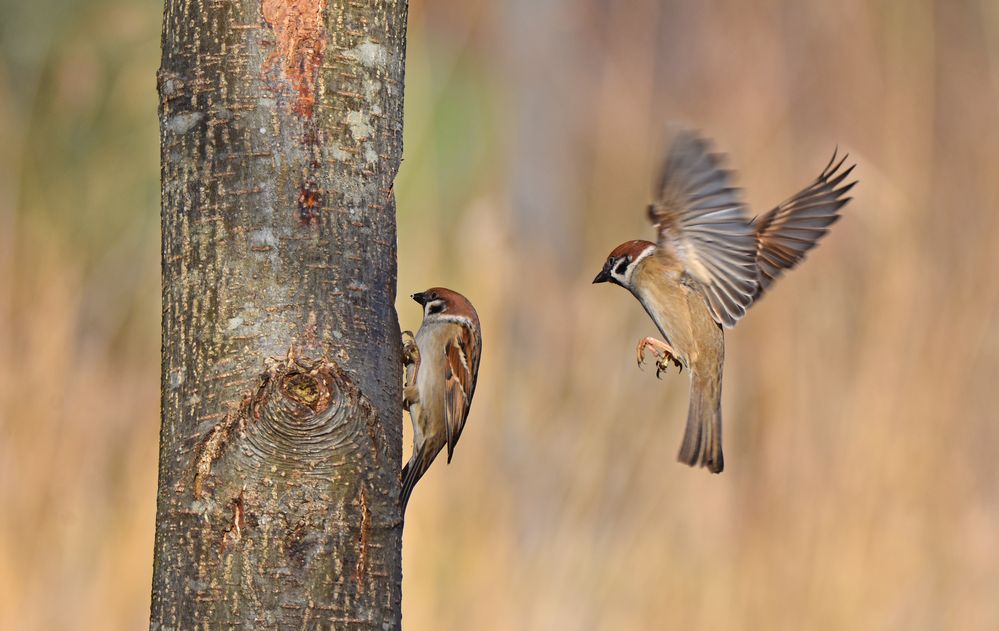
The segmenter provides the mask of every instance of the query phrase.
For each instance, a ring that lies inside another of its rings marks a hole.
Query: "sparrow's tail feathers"
[[[724,467],[722,447],[721,396],[721,375],[704,375],[692,370],[688,418],[684,436],[678,457],[679,461],[691,466],[700,466],[708,468],[712,473],[720,473]]]
[[[430,454],[430,450],[424,446],[424,449],[414,453],[409,461],[404,467],[402,471],[402,487],[400,495],[400,499],[401,513],[404,515],[411,494],[417,483],[429,468],[437,452]]]

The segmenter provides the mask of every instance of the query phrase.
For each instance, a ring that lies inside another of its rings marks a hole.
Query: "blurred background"
[[[398,179],[401,323],[416,329],[421,311],[406,295],[439,283],[464,291],[478,307],[486,335],[479,390],[454,463],[432,469],[413,495],[404,536],[404,618],[407,629],[999,629],[999,424],[999,5],[994,2],[666,2],[659,0],[412,0],[406,89],[405,160]],[[0,0],[0,381],[0,629],[139,629],[148,624],[158,430],[159,336],[159,172],[155,85],[162,5],[128,0]],[[635,368],[633,345],[655,330],[636,301],[618,287],[589,285],[609,250],[624,239],[652,237],[644,213],[670,121],[685,121],[716,138],[755,212],[767,210],[817,176],[836,145],[851,152],[861,181],[842,221],[800,269],[786,276],[728,337],[724,406],[727,470],[719,477],[675,463],[687,407],[687,377]]]

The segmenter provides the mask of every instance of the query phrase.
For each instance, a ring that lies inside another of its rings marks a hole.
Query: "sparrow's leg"
[[[660,378],[661,373],[666,371],[670,362],[679,367],[681,373],[682,371],[682,364],[676,357],[674,349],[668,344],[655,338],[649,337],[644,337],[638,344],[636,348],[637,360],[640,368],[644,361],[644,354],[646,347],[651,346],[656,354],[657,378]]]
[[[415,342],[415,338],[410,330],[402,332],[403,340],[403,365],[405,373],[405,380],[403,394],[403,407],[407,409],[419,401],[418,391],[416,385],[416,378],[420,363],[420,357],[419,350]]]

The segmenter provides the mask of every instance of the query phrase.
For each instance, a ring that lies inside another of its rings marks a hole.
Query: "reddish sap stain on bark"
[[[321,195],[316,191],[309,187],[303,187],[299,195],[298,201],[299,215],[300,219],[304,225],[311,225],[318,220],[321,202]]]
[[[297,94],[292,110],[307,118],[312,118],[315,102],[315,88],[318,72],[326,47],[326,36],[323,19],[323,15],[328,0],[262,0],[262,15],[276,36],[275,50],[264,63],[265,72],[277,63]]]

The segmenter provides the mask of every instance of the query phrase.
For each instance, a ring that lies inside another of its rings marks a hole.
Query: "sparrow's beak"
[[[605,268],[592,280],[593,284],[603,283],[611,280],[611,277],[609,273]]]
[[[425,305],[426,301],[425,295],[422,291],[418,293],[411,294],[412,299],[421,305]]]

